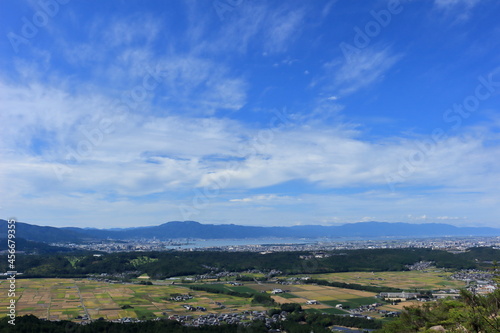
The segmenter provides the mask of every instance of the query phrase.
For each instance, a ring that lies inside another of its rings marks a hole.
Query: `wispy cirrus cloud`
[[[204,47],[199,42],[200,36],[192,32],[197,27],[191,26],[184,32],[185,44],[190,46],[188,51],[178,45],[179,39],[171,42],[167,36],[174,33],[161,24],[158,19],[149,14],[135,14],[128,18],[113,17],[108,20],[100,18],[86,24],[83,29],[88,33],[83,39],[69,41],[59,37],[55,42],[64,54],[63,60],[78,73],[84,72],[86,79],[77,83],[80,89],[100,89],[101,94],[112,95],[116,98],[131,100],[131,91],[135,88],[141,89],[147,79],[156,81],[154,91],[149,91],[146,97],[140,96],[141,103],[150,105],[163,112],[186,112],[192,114],[213,114],[219,110],[238,110],[246,103],[247,82],[241,73],[235,73],[231,67],[220,61],[211,54],[207,54],[199,49]],[[164,46],[158,50],[157,44],[166,41]],[[73,76],[65,79],[71,85]],[[217,49],[218,55],[225,50]]]
[[[28,222],[40,216],[78,223],[107,220],[110,226],[128,226],[145,217],[149,224],[181,218],[178,206],[202,201],[204,209],[194,218],[208,222],[294,224],[350,222],[367,219],[393,221],[425,216],[424,222],[449,220],[455,223],[496,223],[500,196],[495,179],[499,179],[498,122],[488,118],[485,109],[495,115],[497,108],[498,77],[488,75],[498,62],[490,56],[495,33],[467,25],[438,30],[462,12],[469,15],[483,9],[479,1],[440,0],[430,6],[413,2],[396,16],[383,16],[390,7],[330,1],[325,3],[233,1],[222,22],[210,2],[124,4],[112,12],[107,5],[96,4],[92,9],[73,1],[13,57],[3,57],[0,78],[0,153],[1,209],[7,215],[17,212]],[[404,122],[394,116],[401,109],[411,125],[431,133],[447,107],[459,101],[475,102],[479,95],[463,95],[464,86],[475,87],[480,72],[488,82],[480,88],[483,96],[469,116],[460,118],[460,128],[432,144],[430,151],[421,152],[430,138],[398,126]],[[374,36],[368,46],[355,51],[347,61],[340,57],[339,42],[352,38],[353,25]],[[455,57],[470,40],[485,49],[470,63]],[[429,78],[419,72],[444,66],[451,62],[459,69]],[[0,22],[0,28],[22,32],[21,19],[25,13],[19,12],[19,20]],[[420,19],[429,12],[446,16],[439,24]],[[448,43],[444,48],[435,47],[458,32],[465,43]],[[497,24],[490,12],[481,12],[485,28]],[[271,110],[286,107],[288,120],[278,119]],[[397,69],[401,86],[386,82]],[[435,31],[435,36],[416,37],[419,31]],[[305,87],[308,77],[315,78],[309,89]],[[225,179],[222,185],[214,184],[213,178]],[[207,199],[204,192],[217,193]],[[488,63],[475,60],[490,57]],[[468,215],[470,220],[453,218]],[[413,25],[401,26],[406,19]],[[386,89],[393,89],[388,99]]]
[[[480,0],[435,0],[434,4],[437,9],[447,12],[450,16],[454,16],[455,22],[465,21],[468,20],[474,7],[480,3]]]
[[[267,19],[268,25],[265,29],[266,40],[265,49],[267,52],[274,53],[282,52],[286,51],[289,44],[299,36],[300,32],[300,27],[305,15],[304,10],[291,10],[283,8],[278,12],[271,13]]]
[[[481,1],[479,0],[435,0],[434,2],[437,7],[444,8],[444,9],[453,7],[458,6],[464,6],[467,8],[471,8],[473,7]]]
[[[292,197],[288,196],[282,196],[274,194],[266,194],[264,195],[257,195],[255,196],[238,199],[231,199],[228,201],[232,202],[253,203],[270,203],[274,204],[277,202],[281,202],[285,203],[290,204],[294,201]]]
[[[361,131],[340,122],[337,127],[320,126],[311,119],[311,124],[301,123],[274,131],[271,139],[253,148],[252,140],[259,136],[259,132],[237,121],[220,118],[195,117],[166,114],[154,116],[147,114],[123,114],[121,119],[117,119],[112,133],[107,135],[88,158],[82,158],[85,163],[91,162],[104,167],[112,167],[116,163],[144,163],[146,167],[159,168],[179,165],[181,170],[185,166],[182,161],[196,161],[194,168],[199,168],[198,177],[190,177],[191,181],[200,180],[200,187],[205,185],[204,172],[230,172],[232,179],[231,188],[240,186],[248,188],[263,187],[295,179],[303,179],[328,186],[350,186],[385,183],[384,173],[397,172],[398,161],[419,148],[420,137],[378,142],[364,141]],[[13,153],[35,154],[46,160],[64,162],[68,147],[73,147],[86,138],[84,132],[91,132],[102,118],[114,119],[115,111],[106,107],[110,104],[109,98],[95,93],[74,96],[62,90],[39,85],[28,87],[11,87],[3,82],[2,99],[7,102],[1,106],[3,121],[2,130],[8,140],[3,140],[4,148]],[[446,186],[470,186],[477,182],[473,178],[490,171],[498,152],[492,147],[485,146],[483,141],[488,138],[475,130],[459,138],[451,137],[437,144],[408,182],[424,183],[429,181]],[[210,156],[225,156],[224,159],[238,159],[238,167],[230,170],[220,169],[224,164],[223,160],[211,159]],[[16,119],[23,119],[22,127],[13,128],[5,124],[14,123]],[[46,146],[38,137],[51,138],[50,145]],[[452,165],[461,167],[449,170]],[[46,136],[53,132],[55,137]],[[480,128],[482,132],[490,129]]]
[[[363,88],[365,88],[382,80],[385,74],[402,58],[402,54],[393,52],[390,47],[370,47],[355,53],[351,57],[349,62],[342,59],[336,59],[324,64],[324,74],[313,82],[314,85],[323,84],[325,89],[333,92],[341,96],[351,94]]]
[[[459,201],[473,193],[481,193],[480,206],[493,207],[499,195],[496,184],[490,180],[500,178],[496,165],[500,152],[497,146],[488,143],[496,138],[496,123],[465,129],[461,136],[451,136],[439,142],[398,186],[401,193],[391,195],[386,183],[388,175],[398,175],[401,161],[415,153],[426,138],[422,136],[400,137],[377,141],[365,139],[362,130],[338,120],[335,125],[318,123],[315,119],[301,118],[300,122],[275,129],[266,141],[255,143],[261,131],[240,121],[223,118],[165,113],[127,113],[118,115],[111,106],[112,98],[95,90],[72,93],[67,86],[51,87],[41,84],[23,85],[1,82],[0,97],[4,102],[0,107],[2,119],[0,129],[7,139],[2,141],[2,197],[10,197],[4,204],[27,201],[40,208],[53,197],[52,206],[61,201],[77,205],[83,196],[98,207],[105,207],[97,201],[112,202],[114,207],[125,205],[143,207],[142,199],[151,196],[166,197],[178,203],[193,189],[213,188],[213,177],[225,177],[229,179],[226,185],[218,189],[220,197],[211,204],[206,216],[225,205],[249,203],[266,206],[274,211],[276,206],[299,202],[306,206],[315,205],[327,220],[329,200],[318,200],[317,191],[333,191],[351,189],[356,192],[371,188],[379,189],[377,197],[369,193],[349,200],[349,207],[364,204],[366,211],[363,216],[383,216],[385,210],[375,209],[376,204],[394,202],[394,195],[400,198],[401,212],[417,204],[404,191],[434,185],[425,195],[454,198]],[[91,150],[76,160],[71,157],[71,152],[77,150],[80,143],[89,141],[100,121],[105,118],[113,120],[112,132],[92,137],[99,142],[91,146]],[[255,190],[263,191],[267,188],[294,181],[302,182],[300,194],[251,194]],[[427,216],[448,216],[445,211],[428,209]],[[161,210],[160,203],[151,203],[155,212]],[[316,203],[304,199],[304,195],[314,196]],[[244,194],[239,198],[234,198],[234,190]],[[461,209],[461,215],[466,216],[472,212]],[[291,216],[283,213],[279,219]],[[220,215],[230,214],[232,208]],[[18,127],[8,125],[18,122]],[[60,180],[56,171],[63,175]],[[426,205],[433,201],[427,198]]]
[[[209,36],[209,41],[205,40],[194,47],[200,51],[203,50],[217,53],[222,51],[227,52],[235,51],[239,53],[246,53],[249,49],[256,50],[261,53],[274,55],[286,52],[302,33],[301,28],[303,22],[306,14],[306,9],[301,7],[294,8],[288,4],[284,3],[277,6],[272,6],[266,3],[261,3],[247,2],[238,7],[234,11],[230,17],[222,22],[217,35]],[[206,14],[199,12],[193,12],[192,15],[197,18]],[[192,22],[198,22],[198,19],[191,19]]]
[[[141,14],[137,13],[128,17],[113,17],[109,20],[101,21],[100,24],[94,24],[92,27],[93,32],[92,34],[93,38],[100,36],[104,44],[113,47],[139,45],[142,47],[148,47],[150,43],[154,42],[157,38],[162,29],[162,24],[160,20],[154,16],[149,14]]]

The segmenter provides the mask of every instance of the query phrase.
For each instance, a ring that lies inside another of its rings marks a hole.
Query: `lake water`
[[[203,240],[199,239],[186,241],[187,240],[179,241],[179,243],[189,243],[187,244],[167,246],[165,248],[178,249],[201,248],[215,247],[238,246],[266,245],[274,244],[279,245],[284,245],[288,244],[292,245],[309,244],[316,244],[318,240],[308,239],[286,238],[260,238],[258,239],[221,239]]]

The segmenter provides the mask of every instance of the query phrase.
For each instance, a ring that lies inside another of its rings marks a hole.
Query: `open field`
[[[427,271],[379,272],[352,272],[338,273],[318,274],[308,275],[312,278],[338,282],[352,283],[364,285],[381,286],[399,288],[407,290],[414,289],[424,289],[428,290],[461,288],[465,286],[464,282],[449,279],[452,273],[442,271],[435,269],[431,269]]]
[[[348,312],[335,308],[338,303],[351,308],[355,308],[361,305],[372,304],[379,301],[375,298],[376,293],[363,291],[325,286],[311,285],[288,285],[283,287],[287,292],[270,296],[279,304],[288,303],[298,303],[306,310],[312,310],[316,309],[320,312],[325,312],[335,314],[345,314]],[[261,283],[263,284],[251,283],[247,283],[243,286],[234,286],[222,284],[211,284],[205,285],[214,289],[228,291],[233,291],[253,293],[265,292],[270,294],[271,290],[281,287],[275,284]],[[316,300],[320,304],[305,304],[310,300]]]
[[[128,317],[145,319],[175,314],[196,316],[205,312],[187,310],[182,306],[186,304],[204,307],[209,313],[226,313],[246,311],[263,311],[266,307],[251,305],[251,298],[238,297],[224,294],[215,294],[203,291],[195,291],[180,285],[145,285],[114,283],[109,283],[85,279],[20,279],[16,281],[17,315],[32,314],[40,318],[74,320],[88,315],[93,319],[103,318],[109,320]],[[346,314],[344,310],[336,308],[337,303],[346,307],[355,308],[359,306],[379,302],[375,293],[349,289],[307,284],[282,286],[288,292],[270,296],[278,303],[299,303],[305,310],[341,314]],[[278,286],[274,284],[258,283],[246,283],[242,286],[233,286],[229,284],[208,284],[211,288],[228,291],[251,293],[269,292]],[[7,280],[0,281],[0,317],[7,315],[8,293]],[[174,294],[191,294],[193,298],[178,302],[168,300]],[[396,279],[400,273],[419,273],[417,272],[387,272],[383,274],[385,280],[376,280],[388,283],[387,279]],[[400,311],[403,305],[411,305],[411,301],[395,305],[386,305],[381,308],[393,311]],[[342,275],[347,279],[347,273],[324,274],[320,278]],[[365,275],[367,280],[373,276],[371,273],[348,273],[352,275]],[[320,304],[305,304],[310,300],[316,300]],[[223,304],[226,308],[222,309],[216,302]],[[407,281],[412,281],[406,275]]]
[[[197,284],[192,284],[192,286],[206,286],[216,290],[220,290],[222,292],[228,292],[232,291],[235,292],[252,294],[259,293],[260,291],[256,289],[248,287],[249,286],[236,286],[228,284],[222,283],[207,284],[203,284],[195,283]]]
[[[415,305],[421,305],[422,303],[415,300],[411,300],[413,301],[405,301],[394,305],[390,304],[385,305],[379,308],[380,310],[395,311],[402,311],[404,307],[407,307]]]
[[[126,317],[139,318],[151,318],[164,315],[180,314],[198,315],[205,312],[198,311],[194,312],[186,310],[182,305],[187,304],[205,307],[210,313],[224,313],[246,311],[263,311],[265,307],[252,305],[250,299],[220,294],[213,294],[202,291],[194,291],[184,287],[175,285],[154,285],[114,284],[83,279],[18,279],[16,283],[17,315],[32,314],[40,318],[74,320],[78,316],[82,317],[88,314],[93,319],[102,318],[110,320]],[[7,315],[7,306],[9,301],[7,280],[1,280],[0,285],[0,317]],[[193,298],[185,301],[177,302],[168,300],[171,294],[191,294]],[[227,308],[221,309],[215,302],[221,303]],[[132,308],[121,309],[129,304]]]
[[[242,276],[253,278],[264,278],[265,276],[265,274],[261,273],[241,273]]]
[[[379,301],[375,298],[375,293],[370,292],[316,285],[294,285],[285,287],[289,292],[282,294],[273,295],[272,298],[279,303],[296,303],[301,304],[304,309],[320,309],[324,312],[335,313],[341,314],[346,312],[334,307],[338,304],[342,304],[344,306],[348,306],[351,308],[355,308],[361,305],[372,304]],[[321,303],[319,304],[310,305],[305,303],[309,300],[315,300]]]

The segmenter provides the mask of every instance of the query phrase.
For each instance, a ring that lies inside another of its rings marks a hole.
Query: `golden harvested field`
[[[271,296],[277,303],[282,304],[287,303],[291,303],[306,304],[304,303],[308,300],[303,298],[298,297],[292,298],[287,298],[277,295],[273,295]]]
[[[338,282],[352,283],[364,285],[382,286],[398,288],[407,290],[412,289],[425,289],[429,290],[444,289],[452,289],[461,288],[465,286],[464,282],[449,279],[453,273],[441,271],[434,269],[427,271],[380,272],[355,272],[335,273],[310,275],[312,278]]]
[[[88,313],[92,319],[96,319],[100,317],[110,320],[126,317],[139,318],[149,318],[161,316],[164,311],[167,315],[178,314],[195,316],[204,313],[199,311],[194,312],[186,310],[182,305],[187,304],[205,307],[207,312],[218,313],[238,312],[247,310],[254,311],[263,311],[265,307],[252,305],[249,299],[220,294],[213,294],[202,291],[194,291],[181,286],[171,285],[152,285],[114,284],[83,279],[16,279],[17,315],[33,314],[38,317],[56,320],[74,320],[78,316],[84,316]],[[7,315],[7,306],[9,301],[7,281],[3,280],[0,284],[0,317]],[[171,294],[191,294],[194,299],[178,302],[168,300]],[[226,306],[224,310],[214,303],[219,302]],[[127,305],[134,308],[121,309]]]
[[[304,309],[312,309],[329,310],[329,313],[347,313],[340,309],[335,309],[336,304],[342,304],[351,308],[355,308],[361,305],[372,304],[379,301],[375,298],[376,293],[334,287],[313,285],[291,285],[284,288],[290,291],[285,294],[279,294],[271,296],[277,303],[296,303],[301,304]],[[305,304],[309,300],[316,300],[321,304]]]
[[[376,293],[324,286],[312,285],[292,285],[283,288],[291,291],[286,294],[295,296],[295,298],[279,296],[283,294],[273,295],[272,298],[279,303],[289,303],[291,302],[300,304],[305,309],[316,309],[324,312],[338,314],[347,313],[344,311],[335,307],[338,303],[344,306],[348,306],[352,309],[362,305],[366,305],[381,302],[375,297]],[[397,311],[401,311],[406,306],[417,305],[422,303],[418,301],[406,301],[393,305],[389,304],[379,307],[380,310]],[[366,312],[365,315],[381,319],[382,315],[374,312]],[[316,300],[321,304],[316,304],[310,305],[305,303],[309,300]]]
[[[395,311],[400,311],[405,307],[411,306],[414,305],[421,305],[422,303],[418,301],[412,300],[414,301],[407,301],[401,302],[395,305],[385,305],[379,308],[380,310]]]
[[[373,297],[373,304],[376,300],[374,297],[377,293],[347,289],[324,286],[312,285],[297,285],[290,288],[292,294],[309,300],[327,301],[330,300],[342,300],[346,301],[350,299],[365,298]]]

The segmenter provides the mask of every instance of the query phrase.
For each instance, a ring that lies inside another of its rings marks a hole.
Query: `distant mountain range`
[[[203,224],[193,221],[173,221],[156,226],[116,229],[103,229],[68,227],[60,228],[34,225],[17,221],[16,232],[16,237],[39,242],[79,242],[93,240],[108,239],[125,240],[156,237],[161,240],[185,238],[212,239],[234,239],[274,237],[287,238],[337,238],[350,237],[369,238],[392,237],[431,237],[454,236],[500,236],[500,229],[483,227],[458,227],[446,224],[439,224],[433,223],[421,224],[375,222],[363,222],[346,224],[339,226],[326,226],[312,225],[281,227],[269,227],[247,226],[228,224],[219,225]],[[7,221],[0,219],[0,238],[5,238],[7,234]]]

